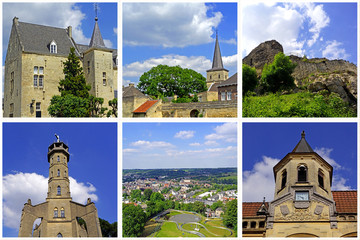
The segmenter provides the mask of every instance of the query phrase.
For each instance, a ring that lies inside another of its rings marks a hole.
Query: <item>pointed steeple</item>
[[[307,142],[305,138],[305,133],[303,130],[301,134],[301,139],[294,149],[293,150],[292,152],[295,153],[307,153],[314,152],[310,145]]]
[[[216,30],[216,39],[214,52],[212,65],[212,69],[211,69],[207,71],[220,70],[225,70],[223,64],[221,54],[220,48],[218,40],[218,33]]]
[[[97,6],[95,6],[96,15],[95,20],[95,24],[92,35],[91,40],[89,46],[91,48],[93,47],[106,48],[102,37],[101,34],[98,24],[97,10]]]

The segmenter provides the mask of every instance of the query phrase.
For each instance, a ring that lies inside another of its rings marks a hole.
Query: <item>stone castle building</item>
[[[70,187],[68,165],[70,155],[68,146],[59,140],[57,135],[58,140],[49,146],[47,156],[49,164],[49,171],[48,190],[46,202],[35,205],[32,205],[30,198],[24,205],[21,218],[19,233],[19,237],[102,237],[97,210],[94,203],[89,198],[86,205],[83,205],[72,201]],[[41,223],[33,228],[34,221],[40,217]]]
[[[211,69],[207,70],[207,75],[206,82],[208,90],[197,94],[198,96],[199,102],[193,103],[171,103],[172,98],[168,98],[168,102],[164,102],[161,100],[154,100],[145,95],[132,84],[127,87],[123,87],[123,100],[122,105],[123,113],[123,117],[154,117],[158,118],[167,117],[196,117],[200,116],[205,117],[237,117],[237,73],[229,77],[228,74],[228,70],[224,68],[217,33],[216,38],[212,65]]]
[[[243,203],[243,221],[242,225],[243,233],[243,237],[353,237],[357,237],[357,191],[332,191],[333,167],[312,149],[305,139],[304,131],[301,135],[301,139],[294,149],[275,165],[273,169],[275,181],[274,201],[268,202],[246,202]]]
[[[80,58],[86,80],[91,86],[90,94],[99,97],[104,98],[104,107],[108,107],[108,101],[117,97],[117,50],[106,48],[100,30],[97,17],[95,19],[95,24],[89,45],[77,44],[72,37],[72,26],[65,29],[22,22],[16,17],[14,17],[5,62],[4,85],[3,117],[49,117],[48,110],[51,98],[55,95],[60,95],[58,88],[60,80],[64,78],[63,68],[71,47],[75,48],[76,55]]]

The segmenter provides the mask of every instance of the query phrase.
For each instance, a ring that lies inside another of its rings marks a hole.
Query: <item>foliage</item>
[[[223,222],[226,227],[233,228],[231,229],[237,228],[237,200],[231,200],[233,201],[229,201],[226,205],[226,207],[223,218]]]
[[[275,55],[274,60],[271,64],[265,64],[262,72],[261,81],[261,85],[266,92],[273,92],[273,93],[278,91],[290,89],[294,87],[295,85],[293,77],[291,75],[297,64],[292,63],[289,57],[280,51],[279,53]]]
[[[130,194],[130,199],[133,201],[141,201],[141,190],[139,189],[134,189],[136,190],[132,190]]]
[[[221,202],[220,200],[216,202],[211,205],[210,208],[213,212],[214,211],[218,208],[222,208],[223,206],[222,200]]]
[[[107,221],[103,219],[99,218],[100,225],[103,238],[104,237],[117,237],[117,222],[115,222],[111,224]]]
[[[107,117],[115,116],[113,117],[117,118],[118,102],[117,98],[112,99],[114,100],[109,100],[109,102],[108,103],[110,108],[111,108],[107,113]]]
[[[146,189],[145,189],[143,194],[143,198],[145,201],[149,201],[150,200],[150,196],[151,196],[153,192],[152,189],[148,188]]]
[[[245,97],[243,100],[243,117],[356,117],[356,110],[352,108],[346,103],[335,93],[329,94],[327,91],[318,93],[302,92],[287,95],[275,94],[270,94],[265,96],[249,97]]]
[[[243,95],[244,95],[249,91],[253,91],[256,87],[258,83],[257,75],[256,72],[255,68],[253,68],[245,64],[243,64],[242,67],[242,71],[243,91]]]
[[[136,206],[132,204],[123,204],[123,213],[122,221],[123,237],[139,237],[144,229],[145,224],[146,220],[146,215],[145,213],[140,206]]]
[[[106,109],[102,107],[103,102],[103,98],[98,98],[90,95],[89,93],[91,86],[87,84],[84,76],[82,67],[80,65],[80,61],[75,53],[75,49],[71,47],[68,57],[67,61],[64,62],[64,67],[63,72],[65,75],[64,79],[60,80],[58,89],[60,93],[60,96],[58,95],[53,96],[50,102],[50,105],[48,109],[49,113],[52,117],[99,117],[103,116]]]
[[[147,72],[144,73],[140,78],[137,88],[144,93],[150,96],[154,96],[155,98],[166,97],[170,97],[176,95],[180,98],[184,97],[188,97],[192,93],[197,93],[202,92],[207,90],[206,85],[206,80],[201,74],[194,71],[190,69],[184,69],[178,66],[157,65],[159,66],[154,67]]]

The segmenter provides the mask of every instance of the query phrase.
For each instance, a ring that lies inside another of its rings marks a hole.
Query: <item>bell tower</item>
[[[70,190],[70,184],[68,176],[69,176],[68,166],[69,158],[68,146],[64,143],[60,141],[59,136],[55,134],[57,141],[51,144],[48,148],[48,152],[47,156],[49,164],[50,164],[49,169],[48,191],[47,195],[47,199],[71,199]]]

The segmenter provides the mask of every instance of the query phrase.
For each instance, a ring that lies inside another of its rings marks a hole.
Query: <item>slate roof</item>
[[[336,211],[339,213],[357,213],[357,191],[355,190],[349,190],[347,191],[332,191],[333,197],[334,202],[335,200],[336,206]],[[242,206],[243,210],[243,217],[253,217],[257,216],[257,212],[261,206],[263,202],[243,202]],[[265,204],[268,209],[269,204],[267,201]]]
[[[143,93],[132,85],[131,86],[123,87],[123,97],[134,97],[132,96],[141,97],[146,97]]]
[[[135,110],[134,109],[133,113],[146,113],[153,105],[159,101],[160,100],[150,100],[148,101],[147,101],[144,103],[139,107]]]
[[[355,190],[350,190],[348,191],[332,191],[334,201],[336,202],[336,209],[338,213],[357,213],[357,191]]]
[[[224,68],[222,60],[221,53],[218,40],[218,34],[216,34],[216,39],[214,53],[213,57],[212,68],[209,70],[206,71],[210,71],[223,70],[228,71],[228,70]]]
[[[292,152],[295,153],[307,153],[314,152],[310,145],[307,142],[305,138],[305,134],[304,130],[301,134],[301,139],[295,147]]]
[[[252,217],[257,216],[257,212],[258,212],[263,203],[264,202],[243,202],[242,206],[243,210],[243,217]],[[265,206],[268,208],[269,207],[269,203],[267,202],[265,202]]]
[[[218,89],[219,83],[212,83],[207,91],[209,92],[210,91],[216,91],[217,93]]]
[[[102,37],[101,34],[98,24],[98,20],[99,19],[95,18],[95,24],[92,35],[91,40],[89,45],[90,49],[92,47],[102,48],[106,48]]]
[[[34,24],[21,22],[18,22],[17,27],[19,38],[24,48],[24,52],[29,52],[43,54],[50,54],[50,43],[54,40],[57,45],[57,53],[51,53],[57,55],[68,55],[71,47],[75,47],[74,43],[68,35],[67,30],[65,29],[53,27]]]
[[[230,86],[233,85],[237,85],[237,73],[235,73],[235,74],[231,76],[231,77],[226,80],[222,82],[218,85],[218,89],[220,87]]]

